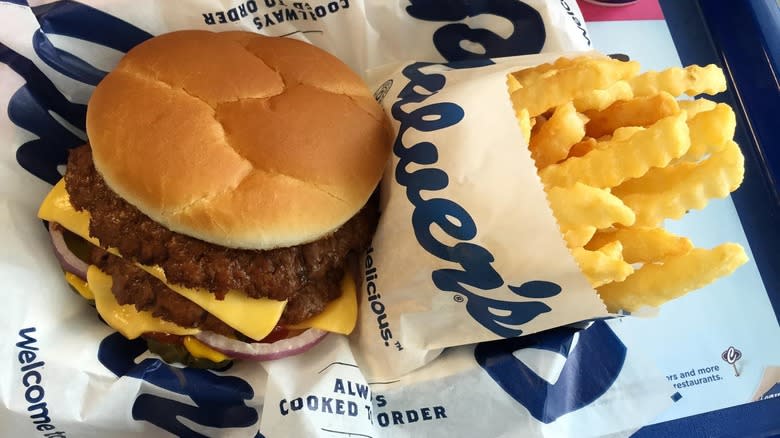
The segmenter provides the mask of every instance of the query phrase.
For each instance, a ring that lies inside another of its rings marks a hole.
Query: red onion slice
[[[266,361],[279,359],[303,353],[318,343],[329,333],[319,329],[311,328],[296,336],[271,343],[247,343],[211,332],[205,331],[194,335],[198,340],[212,348],[232,358],[259,361]]]
[[[68,272],[72,273],[82,279],[86,280],[88,264],[82,260],[71,251],[65,241],[63,233],[63,227],[54,222],[49,222],[49,233],[58,259],[63,269]]]

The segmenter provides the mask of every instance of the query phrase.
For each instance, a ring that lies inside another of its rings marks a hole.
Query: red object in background
[[[663,20],[663,15],[658,0],[640,0],[633,4],[619,7],[599,6],[582,0],[578,0],[578,4],[583,14],[585,21],[619,21],[642,20]]]

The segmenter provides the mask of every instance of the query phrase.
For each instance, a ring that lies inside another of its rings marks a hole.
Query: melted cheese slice
[[[190,336],[186,336],[183,340],[183,345],[193,357],[207,359],[215,363],[218,363],[230,359],[230,357],[225,355],[222,353],[213,349],[207,345],[202,343],[194,337]]]
[[[312,327],[321,329],[326,331],[348,335],[352,332],[356,324],[357,318],[357,311],[356,288],[355,281],[351,275],[345,273],[341,281],[341,285],[342,295],[334,301],[330,302],[323,312],[297,324],[284,326],[293,329],[304,329]]]
[[[94,294],[89,287],[86,281],[83,280],[74,274],[69,272],[65,272],[64,277],[65,275],[66,282],[70,284],[82,297],[88,300],[95,300]]]
[[[163,269],[157,266],[136,265],[165,283],[168,287],[201,307],[244,335],[256,340],[260,340],[270,334],[284,311],[287,301],[279,301],[262,298],[258,299],[251,298],[239,291],[229,291],[222,300],[217,300],[214,295],[205,289],[189,288],[167,283]],[[331,302],[321,314],[295,325],[294,328],[306,328],[313,327],[336,333],[349,334],[355,326],[357,315],[357,303],[354,279],[348,274],[342,281],[342,296]],[[76,211],[70,202],[68,193],[65,188],[64,180],[60,180],[43,201],[38,213],[39,218],[57,223],[95,245],[99,247],[99,241],[89,235],[89,213],[85,211]],[[116,250],[109,249],[109,252],[119,256]]]
[[[95,300],[95,304],[98,312],[107,324],[129,339],[134,339],[148,332],[156,332],[177,335],[191,335],[199,333],[200,329],[186,328],[154,316],[149,311],[138,311],[134,305],[120,305],[111,291],[112,283],[112,278],[94,266],[90,266],[87,272],[87,282]]]
[[[170,322],[154,317],[150,312],[139,311],[132,305],[120,305],[111,291],[112,278],[94,266],[90,266],[88,274],[91,278],[92,287],[98,291],[97,297],[88,283],[70,272],[65,272],[65,279],[72,286],[86,299],[95,300],[98,311],[108,324],[128,338],[133,339],[147,332],[154,332],[184,335],[183,345],[193,357],[207,359],[217,363],[230,359],[231,358],[197,340],[192,334],[196,334],[199,330],[182,327]]]

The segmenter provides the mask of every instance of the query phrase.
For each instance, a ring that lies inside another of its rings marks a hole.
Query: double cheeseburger
[[[370,242],[378,217],[375,192],[390,152],[389,126],[382,110],[359,77],[335,57],[311,45],[293,39],[265,37],[247,32],[180,31],[155,37],[132,49],[95,89],[86,111],[88,144],[70,151],[65,175],[44,200],[38,216],[48,222],[54,243],[70,284],[93,303],[104,321],[129,339],[141,337],[167,360],[209,366],[234,358],[266,360],[302,352],[330,332],[349,334],[355,326],[357,309],[354,263]]]

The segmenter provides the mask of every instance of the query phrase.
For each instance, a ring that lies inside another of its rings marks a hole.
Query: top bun
[[[96,168],[110,188],[149,217],[173,231],[231,248],[268,249],[297,245],[319,239],[337,229],[365,205],[380,179],[390,151],[389,125],[382,110],[358,75],[335,57],[307,43],[291,39],[266,37],[247,32],[180,31],[152,38],[132,49],[96,88],[87,108],[87,131]]]

